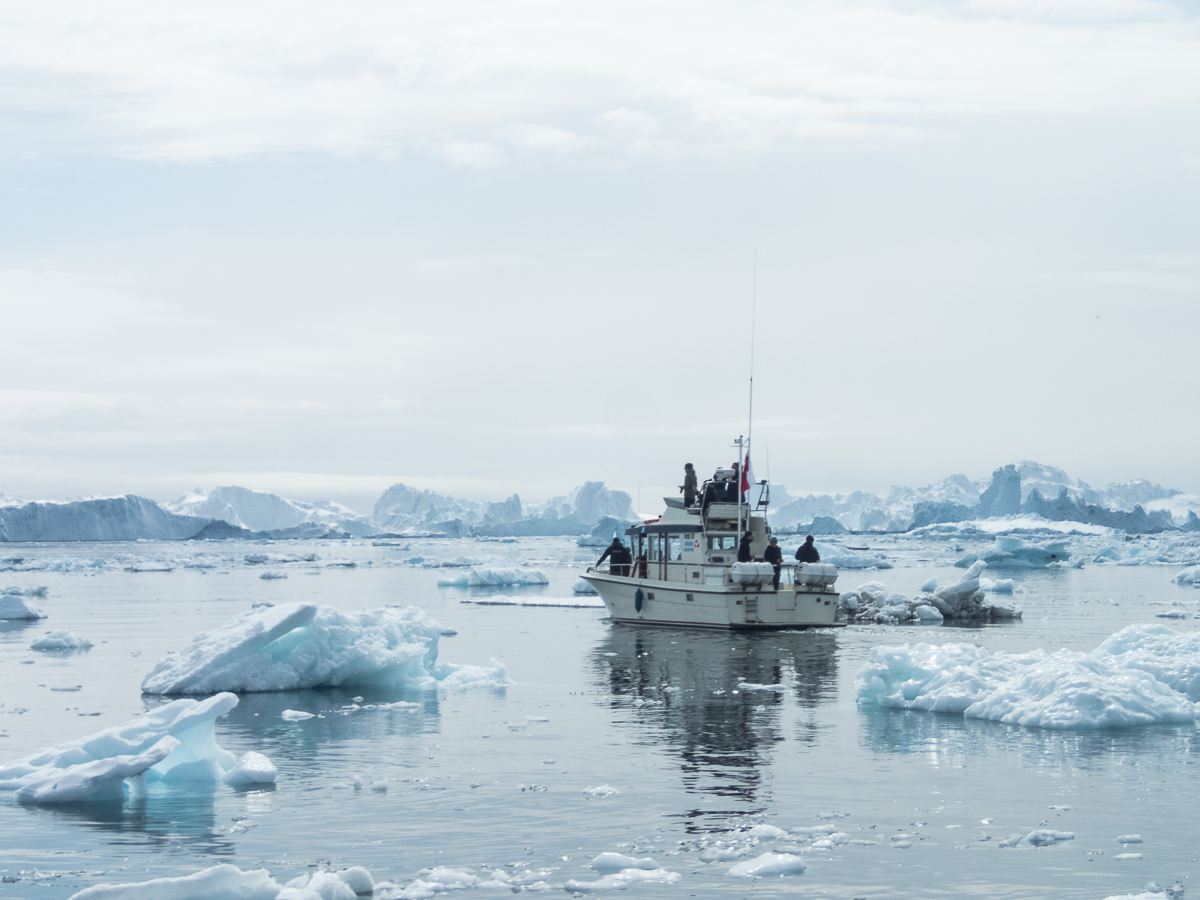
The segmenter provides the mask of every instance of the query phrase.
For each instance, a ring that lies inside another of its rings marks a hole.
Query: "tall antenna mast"
[[[749,392],[749,404],[747,438],[747,446],[746,451],[748,455],[752,436],[753,394],[754,361],[756,328],[756,299],[757,277],[757,249],[754,249],[754,255],[752,289],[752,323]],[[746,461],[742,459],[743,466]]]

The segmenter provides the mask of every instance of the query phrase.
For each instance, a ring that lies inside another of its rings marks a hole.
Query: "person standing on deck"
[[[804,544],[799,547],[796,553],[796,559],[802,563],[812,563],[819,562],[820,558],[819,553],[815,547],[814,543],[814,539],[812,535],[808,535]]]
[[[629,576],[629,565],[632,561],[632,554],[623,544],[618,537],[614,536],[612,544],[608,546],[596,564],[598,568],[605,560],[610,558],[610,575]]]
[[[690,508],[695,502],[698,490],[698,483],[696,473],[691,462],[685,464],[685,475],[684,484],[680,487],[684,495],[684,504],[685,508]]]
[[[737,558],[738,562],[751,562],[753,558],[751,548],[752,537],[750,532],[748,531],[743,534],[737,553]]]
[[[777,538],[771,536],[768,547],[765,550],[763,556],[764,561],[772,564],[774,569],[773,586],[778,591],[780,579],[783,557],[782,551],[778,544]]]

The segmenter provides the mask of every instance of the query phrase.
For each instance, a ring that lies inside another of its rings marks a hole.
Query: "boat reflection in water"
[[[616,725],[634,730],[636,740],[653,744],[678,761],[685,791],[705,797],[704,807],[685,811],[691,832],[727,830],[730,816],[761,815],[769,801],[769,771],[782,741],[813,743],[824,726],[818,724],[817,706],[836,698],[836,636],[829,632],[720,633],[613,625],[609,635],[593,652],[591,663],[603,701],[616,715]],[[746,685],[776,686],[769,690]]]

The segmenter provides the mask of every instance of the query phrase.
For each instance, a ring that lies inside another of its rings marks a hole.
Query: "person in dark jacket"
[[[812,535],[808,535],[804,544],[799,547],[796,553],[796,559],[802,563],[812,563],[819,562],[820,558],[819,553],[814,544],[814,539]]]
[[[772,564],[774,568],[773,586],[778,591],[780,579],[783,557],[782,551],[778,544],[777,538],[771,536],[768,546],[764,552],[763,557],[764,561]]]
[[[742,537],[738,548],[737,557],[738,562],[749,562],[753,560],[751,548],[752,537],[748,530]]]
[[[684,495],[684,504],[685,508],[690,508],[695,502],[698,491],[698,480],[692,464],[690,462],[685,464],[685,474],[684,483],[680,488]]]
[[[628,576],[632,555],[631,551],[625,547],[618,537],[614,536],[612,544],[607,547],[597,563],[598,568],[606,559],[610,559],[610,574],[615,575]]]

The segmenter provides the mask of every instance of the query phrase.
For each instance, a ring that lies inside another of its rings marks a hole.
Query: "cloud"
[[[607,158],[649,153],[734,153],[813,142],[905,141],[932,133],[930,120],[1011,112],[1067,115],[1194,103],[1200,93],[1200,26],[1177,6],[1138,0],[1038,3],[990,0],[952,4],[912,2],[703,2],[614,0],[565,4],[541,0],[392,3],[372,0],[349,4],[220,0],[192,6],[134,0],[96,0],[50,4],[8,4],[0,16],[0,111],[39,119],[22,151],[75,150],[82,126],[98,151],[140,158],[194,160],[278,153],[379,154],[427,151],[468,168],[502,166],[513,151],[557,158],[587,154]],[[56,118],[63,147],[56,148],[45,117]]]

